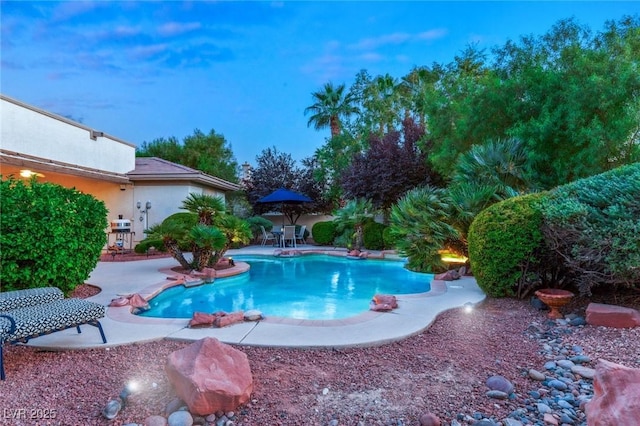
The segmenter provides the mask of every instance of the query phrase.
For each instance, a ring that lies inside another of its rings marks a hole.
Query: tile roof
[[[127,175],[131,181],[165,181],[169,180],[176,181],[192,181],[222,190],[240,190],[239,185],[214,176],[209,175],[197,170],[156,157],[136,157],[135,161],[136,165],[135,169],[127,173]]]

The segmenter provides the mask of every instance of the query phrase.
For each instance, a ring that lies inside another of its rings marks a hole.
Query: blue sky
[[[448,63],[472,42],[488,50],[525,35],[543,35],[560,19],[573,17],[595,31],[603,30],[604,21],[640,13],[640,2],[418,2],[325,1],[321,2],[139,1],[59,2],[1,1],[1,47],[0,92],[11,97],[72,119],[137,145],[157,138],[174,136],[181,140],[198,128],[207,134],[212,128],[226,137],[238,162],[253,163],[262,150],[273,146],[297,160],[311,156],[329,135],[329,130],[317,131],[308,127],[304,109],[313,103],[311,95],[329,81],[350,86],[358,70],[365,69],[373,76],[388,73],[399,79],[415,66]]]

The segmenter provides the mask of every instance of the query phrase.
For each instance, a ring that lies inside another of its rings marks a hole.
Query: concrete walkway
[[[113,346],[168,338],[184,340],[196,340],[209,336],[231,344],[280,347],[337,347],[370,346],[403,339],[420,332],[429,326],[438,314],[446,310],[479,303],[486,297],[478,287],[473,276],[451,282],[433,281],[429,293],[397,296],[399,308],[385,313],[366,311],[362,314],[348,319],[319,321],[269,317],[258,322],[245,322],[222,328],[209,328],[189,329],[187,319],[162,319],[141,317],[130,314],[130,307],[109,307],[105,318],[101,320],[108,343],[103,345],[97,329],[87,325],[81,327],[82,333],[78,334],[74,328],[37,338],[28,343],[32,346],[53,349],[70,349]],[[102,288],[101,292],[90,300],[106,305],[119,296],[135,293],[148,293],[149,289],[160,288],[162,283],[167,283],[167,274],[160,271],[178,265],[174,258],[157,258],[142,261],[114,262],[99,262],[87,282]],[[242,254],[273,254],[275,248],[252,246],[238,250],[229,250],[227,257]],[[312,249],[316,252],[319,247],[303,246],[298,250]],[[328,253],[340,251],[332,248],[321,248]]]

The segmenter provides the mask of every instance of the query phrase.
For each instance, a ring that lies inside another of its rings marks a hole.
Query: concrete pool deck
[[[298,320],[286,318],[269,317],[257,322],[244,322],[222,328],[188,328],[188,319],[163,319],[140,317],[130,313],[130,307],[108,307],[106,316],[101,321],[108,343],[104,345],[96,328],[86,325],[81,327],[82,333],[78,334],[74,328],[33,339],[29,342],[30,346],[53,349],[101,348],[162,339],[197,340],[206,337],[214,337],[225,343],[240,345],[308,348],[331,347],[373,346],[403,339],[422,331],[431,324],[439,313],[450,309],[476,304],[484,300],[485,296],[472,277],[464,277],[453,282],[433,281],[430,293],[397,296],[399,307],[390,312],[380,312],[366,311],[352,318],[337,320]],[[146,293],[168,281],[166,270],[178,264],[173,258],[154,258],[147,260],[120,262],[99,262],[87,282],[103,289],[100,293],[88,299],[106,305],[119,296],[136,293]],[[269,247],[251,246],[246,248],[228,251],[227,256],[246,254],[273,254],[275,248]],[[298,250],[308,250],[345,254],[337,249],[302,246]]]

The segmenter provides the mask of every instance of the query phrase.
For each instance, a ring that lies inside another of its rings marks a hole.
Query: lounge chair
[[[272,245],[275,245],[276,241],[276,237],[271,233],[267,233],[267,232],[264,227],[265,226],[260,226],[262,234],[261,238],[262,238],[261,242],[261,246],[265,246],[266,242],[268,241],[272,241]]]

